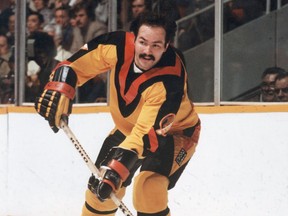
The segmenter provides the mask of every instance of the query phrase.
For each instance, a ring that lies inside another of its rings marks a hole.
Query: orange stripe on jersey
[[[63,61],[57,64],[56,68],[55,69],[60,67],[61,66],[66,65],[67,66],[71,64],[72,63],[66,60]]]
[[[156,133],[154,129],[155,128],[151,128],[149,132],[148,133],[149,140],[150,144],[150,149],[149,149],[151,152],[155,152],[157,149],[159,145],[158,146],[158,141]]]
[[[149,71],[145,72],[133,82],[133,86],[132,84],[129,89],[126,93],[124,97],[126,102],[127,103],[131,102],[136,96],[138,92],[139,86],[146,81],[154,77],[164,75],[172,75],[181,76],[181,69],[176,69],[178,68],[176,67],[181,68],[181,63],[177,58],[175,66],[171,67],[173,66],[165,67],[160,69],[156,68]]]
[[[160,68],[154,68],[144,73],[134,81],[126,93],[125,95],[124,91],[126,86],[125,83],[128,75],[130,64],[124,64],[121,69],[120,74],[120,90],[122,98],[126,101],[126,105],[133,101],[137,95],[139,88],[140,85],[150,79],[158,76],[165,75],[170,75],[181,76],[181,62],[177,57],[175,66],[171,66]]]

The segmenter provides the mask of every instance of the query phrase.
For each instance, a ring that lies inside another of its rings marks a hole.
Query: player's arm
[[[36,111],[48,121],[51,128],[55,133],[58,132],[61,118],[66,118],[68,122],[68,117],[71,112],[72,108],[72,101],[75,95],[75,89],[77,81],[77,76],[75,72],[72,68],[68,66],[62,65],[55,70],[50,76],[50,81],[46,85],[43,92],[40,97],[37,97],[35,101],[35,107]]]
[[[75,90],[76,84],[81,85],[99,74],[107,71],[113,67],[117,59],[115,47],[108,44],[104,45],[102,44],[104,35],[103,37],[96,38],[83,46],[79,51],[74,54],[66,61],[60,63],[55,71],[51,73],[50,79],[40,97],[37,97],[35,103],[35,110],[48,121],[53,131],[57,132],[60,125],[60,119],[64,117],[68,117],[71,112],[72,106],[72,101],[75,95]]]

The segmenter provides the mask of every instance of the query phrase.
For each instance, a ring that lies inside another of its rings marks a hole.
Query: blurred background
[[[275,97],[274,86],[269,85],[264,79],[267,70],[279,71],[288,69],[287,61],[288,53],[288,32],[286,25],[288,14],[287,0],[226,0],[222,1],[204,0],[87,0],[1,0],[0,5],[0,104],[29,105],[33,103],[35,96],[39,94],[47,81],[52,68],[59,62],[68,58],[84,44],[95,36],[106,32],[120,30],[129,31],[131,22],[139,13],[145,10],[152,10],[159,13],[167,13],[177,22],[177,32],[172,45],[179,49],[184,54],[188,74],[189,96],[198,105],[220,105],[251,102],[284,102],[288,100]],[[106,72],[85,83],[82,87],[78,88],[75,103],[80,104],[90,103],[103,104],[109,103],[107,84],[109,80]],[[269,94],[273,99],[267,99],[261,94]],[[80,18],[79,13],[84,13],[85,18]]]

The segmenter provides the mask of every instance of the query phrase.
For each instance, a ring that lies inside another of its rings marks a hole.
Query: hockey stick
[[[83,159],[90,170],[95,176],[99,178],[100,176],[100,172],[83,148],[78,140],[67,124],[64,120],[61,120],[60,126],[63,130],[74,146]],[[119,207],[125,216],[133,216],[133,215],[124,203],[119,199],[118,199],[114,193],[111,193],[110,197],[115,204]]]

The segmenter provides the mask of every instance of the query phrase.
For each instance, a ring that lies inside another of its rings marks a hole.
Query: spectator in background
[[[54,0],[54,2],[52,4],[51,8],[56,9],[62,7],[67,7],[68,6],[69,8],[69,4],[70,0]]]
[[[10,71],[10,69],[8,61],[0,57],[0,79],[6,78],[8,75]]]
[[[286,72],[277,75],[275,82],[275,92],[277,99],[278,102],[288,102],[288,72],[284,71]]]
[[[30,13],[27,18],[27,30],[28,35],[31,34],[36,31],[42,31],[43,29],[44,18],[43,18],[42,14],[33,11],[33,12]]]
[[[215,16],[214,7],[204,10],[205,11],[190,19],[180,23],[179,26],[178,48],[182,51],[185,51],[198,45],[214,37],[214,25],[215,19],[214,21]],[[177,7],[181,18],[182,16],[190,14],[204,9],[214,4],[215,0],[197,0],[193,1],[185,0],[177,0]]]
[[[7,61],[0,58],[0,104],[10,104],[14,103],[14,58],[12,55],[7,63]],[[3,69],[9,71],[9,73],[2,76],[1,72],[3,72],[2,68]],[[9,69],[6,68],[9,67]]]
[[[60,44],[62,47],[64,49],[70,52],[73,40],[73,27],[70,22],[70,18],[69,15],[71,8],[68,6],[63,6],[56,8],[54,12],[55,22],[55,24],[59,25],[61,27],[62,35],[62,40]],[[79,45],[81,46],[80,43]]]
[[[8,3],[7,7],[2,10],[4,11],[0,11],[0,103],[3,104],[9,104],[14,103],[14,72],[10,66],[10,61],[12,58],[13,54],[11,50],[11,46],[13,45],[13,41],[9,34],[10,28],[11,28],[10,23],[10,18],[15,12],[15,0],[10,0],[6,3]],[[14,28],[13,31],[14,33]]]
[[[145,0],[131,0],[131,7],[132,13],[132,17],[135,19],[138,15],[146,10],[150,10],[151,6],[151,1]]]
[[[234,29],[250,21],[263,15],[265,11],[264,7],[263,6],[259,0],[248,0],[250,1],[244,0],[234,0],[227,3],[227,7],[225,11],[224,20],[225,24],[224,25],[224,32],[226,32]]]
[[[34,60],[40,68],[40,72],[39,70],[38,74],[36,69],[36,79],[34,75],[33,80],[35,85],[30,86],[26,85],[26,90],[25,101],[28,102],[34,102],[35,96],[36,96],[41,92],[43,91],[44,87],[48,81],[49,79],[50,74],[52,70],[59,62],[60,61],[55,60],[55,58],[57,51],[54,41],[52,36],[49,35],[45,32],[41,32],[37,31],[29,35],[28,39],[34,39],[34,51],[35,55],[29,60]],[[27,77],[27,82],[28,84],[30,80],[31,82],[31,77]]]
[[[152,11],[159,14],[165,14],[169,16],[172,20],[176,21],[176,20],[181,18],[178,9],[177,5],[177,1],[173,0],[153,0],[152,5]]]
[[[106,24],[107,24],[109,15],[108,12],[109,14],[109,3],[108,1],[104,1],[100,0],[95,8],[95,13],[96,19]],[[118,12],[118,8],[119,2],[120,2],[121,5],[121,1],[119,1],[117,1],[117,14]]]
[[[8,43],[11,45],[9,46],[13,46],[15,42],[15,21],[16,17],[14,13],[10,15],[8,19],[8,32],[7,30],[6,35],[8,38]]]
[[[95,15],[93,7],[89,3],[84,1],[85,2],[80,2],[74,5],[72,9],[75,16],[77,26],[73,30],[73,40],[72,45],[70,51],[73,53],[81,48],[85,44],[92,39],[98,36],[107,32],[108,31],[107,27],[104,23],[100,21],[95,19]],[[78,88],[79,97],[79,101],[82,103],[94,102],[94,99],[91,101],[87,92],[92,92],[95,88],[99,80],[91,79],[84,84]]]
[[[74,35],[71,49],[69,50],[73,53],[77,51],[86,43],[95,37],[105,33],[108,31],[107,27],[104,23],[97,20],[95,20],[95,15],[94,10],[89,3],[84,1],[79,3],[75,4],[72,9],[75,16],[77,26],[73,29],[73,35]]]
[[[39,53],[35,53],[35,46],[33,50],[34,52],[34,56],[33,57],[28,59],[26,76],[25,101],[28,102],[33,102],[34,99],[37,95],[39,91],[40,85],[39,77],[40,67],[33,58]],[[28,39],[35,39],[29,36],[34,34],[35,32],[42,32],[43,30],[43,26],[44,20],[43,15],[37,12],[33,11],[31,11],[27,18],[27,29]],[[34,46],[35,45],[35,41],[33,45]]]
[[[8,62],[11,55],[12,54],[10,45],[8,41],[8,37],[4,34],[0,34],[0,57]]]
[[[34,4],[36,11],[42,15],[44,20],[43,25],[43,27],[48,24],[50,23],[53,18],[53,11],[50,9],[48,7],[49,0],[32,0]]]
[[[204,13],[199,14],[199,16],[197,16],[197,25],[199,29],[201,41],[204,42],[214,37],[214,33],[215,29],[214,28],[215,16],[215,12],[214,7],[210,9],[205,11]],[[199,10],[206,8],[211,5],[216,1],[214,0],[200,0],[202,1],[197,1],[197,4],[195,4],[195,9],[196,11]]]
[[[48,33],[49,35],[53,37],[55,45],[57,49],[57,53],[55,57],[56,60],[61,61],[68,59],[72,54],[70,52],[63,48],[61,44],[63,40],[62,29],[60,25],[54,24],[49,24],[44,27],[43,31]]]
[[[8,22],[10,21],[8,21],[11,14],[15,14],[15,0],[9,0],[9,6],[1,12],[0,13],[0,32],[2,33],[6,33],[8,30]]]
[[[130,21],[125,24],[123,28],[124,31],[131,31],[131,26],[132,20],[134,20],[138,15],[146,10],[151,10],[152,8],[152,1],[150,0],[130,0],[129,3],[130,3],[129,8],[131,14],[131,18]]]
[[[77,27],[77,23],[75,14],[74,14],[73,10],[70,10],[69,13],[69,22],[72,27]]]
[[[273,102],[277,101],[277,99],[275,93],[275,83],[276,77],[280,74],[286,73],[285,72],[285,70],[279,67],[269,67],[271,68],[267,68],[262,74],[262,78],[261,76],[262,81],[261,86],[260,101],[263,102]]]
[[[176,0],[176,7],[178,11],[179,15],[179,18],[181,18],[187,15],[192,12],[192,7],[194,10],[195,1],[191,0]]]

